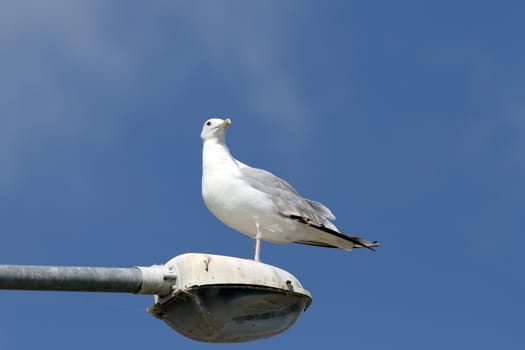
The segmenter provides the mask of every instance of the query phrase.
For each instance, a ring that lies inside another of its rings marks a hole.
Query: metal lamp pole
[[[166,266],[160,266],[125,268],[93,267],[47,266],[13,265],[0,265],[0,289],[23,290],[68,291],[99,292],[106,292],[165,295],[169,293],[176,277]]]

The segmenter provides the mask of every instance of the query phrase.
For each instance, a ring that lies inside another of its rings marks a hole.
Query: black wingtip
[[[290,218],[296,221],[310,226],[331,234],[333,235],[351,242],[355,245],[355,248],[366,248],[372,251],[377,252],[374,248],[380,246],[378,241],[369,242],[359,237],[350,236],[340,232],[331,229],[323,225],[316,224],[312,222],[308,219],[295,215],[291,215]],[[311,243],[304,243],[307,244],[313,244]],[[320,245],[319,243],[315,245]]]
[[[375,246],[378,246],[378,243],[377,245],[373,245],[378,242],[376,241],[371,243],[370,245],[360,242],[359,239],[356,239],[352,240],[353,243],[363,248],[366,248],[374,252],[376,252],[376,249],[372,248]],[[352,238],[354,238],[353,236]]]
[[[376,247],[380,246],[379,242],[378,241],[374,241],[367,245],[362,243],[360,243],[361,246],[366,248],[372,251],[376,252],[376,249],[373,248]]]
[[[366,248],[374,252],[376,252],[376,249],[373,248],[369,246],[363,246]]]

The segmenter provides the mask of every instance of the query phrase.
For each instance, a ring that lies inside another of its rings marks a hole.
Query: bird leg
[[[255,253],[254,260],[256,261],[260,261],[260,251],[261,239],[262,235],[260,229],[259,223],[256,223],[256,235],[254,240],[255,248]]]

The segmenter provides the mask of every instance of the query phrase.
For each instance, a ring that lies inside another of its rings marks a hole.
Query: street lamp
[[[310,294],[293,275],[282,269],[256,261],[218,255],[195,253],[188,253],[177,256],[163,265],[154,265],[149,267],[117,268],[0,265],[0,289],[74,291],[101,292],[121,292],[154,295],[154,304],[147,309],[149,313],[165,322],[176,331],[194,340],[209,342],[242,342],[269,337],[280,333],[291,327],[312,301]]]

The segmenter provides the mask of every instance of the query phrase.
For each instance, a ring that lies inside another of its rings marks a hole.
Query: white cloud
[[[255,113],[253,117],[263,118],[275,124],[283,125],[292,130],[300,129],[303,133],[311,129],[313,118],[305,107],[307,103],[301,95],[301,87],[293,78],[284,61],[284,57],[292,45],[290,41],[292,27],[289,21],[290,9],[284,4],[273,6],[246,4],[242,2],[220,2],[210,1],[201,7],[185,6],[183,17],[194,33],[196,39],[202,46],[214,68],[227,74],[233,65],[243,73],[243,82],[231,81],[231,84],[242,84],[248,87],[249,91],[246,102]]]
[[[66,81],[70,75],[77,74],[101,79],[109,85],[131,80],[138,63],[134,55],[130,53],[128,48],[119,44],[109,26],[111,22],[110,13],[102,1],[76,2],[60,0],[42,2],[37,0],[3,2],[0,9],[0,47],[3,54],[3,61],[0,67],[0,94],[2,98],[0,109],[0,183],[9,184],[17,174],[21,156],[26,148],[38,143],[41,138],[55,138],[80,136],[97,130],[95,119],[109,125],[107,116],[87,116],[88,110],[82,110],[77,101],[71,99]]]
[[[80,75],[80,82],[91,79],[108,90],[115,87],[140,91],[142,74],[148,59],[149,49],[165,46],[182,31],[185,35],[190,34],[194,52],[174,58],[173,67],[182,67],[178,82],[174,82],[173,95],[192,77],[200,73],[198,64],[188,64],[188,57],[203,53],[204,61],[223,76],[233,67],[242,72],[242,81],[230,83],[245,86],[243,103],[252,113],[245,117],[260,118],[290,131],[297,147],[307,139],[315,121],[305,107],[306,102],[301,94],[301,88],[287,69],[283,56],[287,52],[289,28],[286,5],[258,6],[211,1],[202,6],[166,2],[122,8],[122,4],[112,4],[102,0],[84,1],[54,0],[47,1],[30,0],[3,2],[0,6],[0,48],[3,54],[3,60],[0,66],[0,94],[3,100],[0,109],[0,184],[6,184],[16,176],[24,149],[44,138],[81,137],[102,132],[101,138],[111,139],[111,133],[118,133],[118,123],[109,115],[98,115],[91,113],[89,96],[82,96],[82,90],[71,94],[71,80]],[[169,17],[170,27],[159,23],[158,19]]]
[[[1,39],[1,45],[11,51],[13,58],[22,59],[34,64],[31,57],[23,57],[25,53],[38,54],[37,58],[46,60],[46,51],[56,50],[60,52],[76,64],[100,74],[108,75],[125,74],[133,64],[132,58],[115,39],[111,32],[111,13],[102,1],[79,2],[63,0],[55,0],[43,2],[36,0],[20,2],[13,1],[3,7],[0,16]]]

